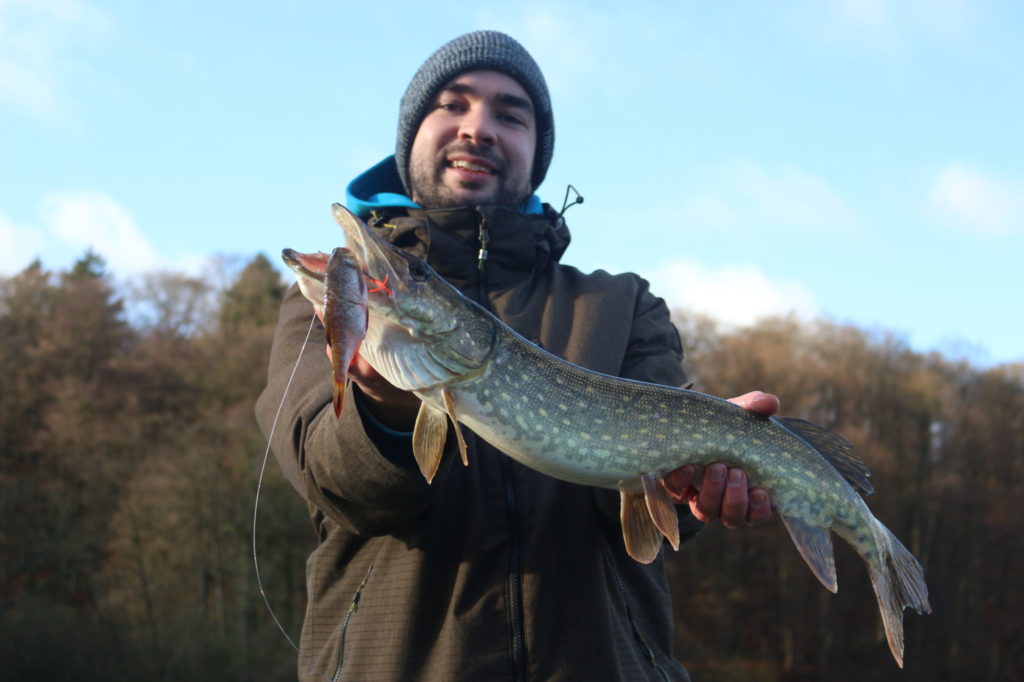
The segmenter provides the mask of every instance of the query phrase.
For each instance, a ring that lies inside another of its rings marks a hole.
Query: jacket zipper
[[[349,608],[343,621],[341,631],[339,637],[339,647],[337,667],[330,682],[337,682],[341,675],[344,659],[344,654],[345,636],[351,619],[354,613],[358,612],[358,605],[364,589],[367,583],[374,566],[375,558],[370,564],[364,577],[358,586],[352,598]]]
[[[634,638],[642,654],[665,682],[669,682],[669,677],[666,671],[659,663],[655,653],[647,641],[632,615],[622,578],[609,547],[605,543],[604,550],[606,563],[614,579],[619,591]]]
[[[507,516],[509,527],[510,542],[509,553],[509,568],[506,589],[507,593],[508,615],[510,631],[510,651],[512,658],[515,680],[525,682],[526,678],[526,651],[523,606],[522,583],[521,530],[519,524],[518,500],[511,461],[504,453],[499,453],[502,477],[505,488]]]
[[[527,678],[527,658],[524,621],[522,578],[522,540],[519,520],[518,497],[511,460],[503,453],[499,453],[502,480],[505,492],[507,521],[509,529],[509,562],[506,586],[507,612],[510,634],[510,654],[512,659],[514,678],[517,682],[525,682]],[[487,297],[487,283],[485,265],[488,256],[489,234],[487,217],[478,206],[477,211],[479,218],[479,247],[477,265],[477,296],[480,304],[493,313]]]

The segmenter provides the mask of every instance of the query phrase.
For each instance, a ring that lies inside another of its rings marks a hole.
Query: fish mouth
[[[323,282],[326,275],[326,267],[330,255],[322,252],[309,254],[301,253],[290,248],[284,248],[282,252],[282,258],[286,265],[297,274]]]
[[[390,251],[397,248],[381,239],[371,231],[359,217],[340,204],[336,203],[332,205],[332,214],[344,233],[346,246],[358,259],[371,281],[383,286],[380,290],[390,293],[394,291],[394,287],[403,280],[391,263]]]

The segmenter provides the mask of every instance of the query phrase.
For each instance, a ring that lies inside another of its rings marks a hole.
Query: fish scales
[[[585,371],[559,360],[508,330],[501,331],[487,372],[450,387],[459,399],[461,420],[476,433],[501,449],[515,452],[529,466],[571,482],[617,489],[626,484],[636,489],[641,471],[664,475],[684,463],[707,464],[723,460],[744,467],[751,476],[773,483],[781,482],[776,470],[788,459],[802,463],[804,468],[790,467],[816,479],[828,478],[841,488],[850,487],[816,452],[812,458],[801,455],[809,446],[787,432],[771,428],[770,421],[723,400],[697,392],[620,379]]]
[[[830,431],[798,419],[753,414],[725,400],[697,392],[607,376],[575,366],[534,345],[453,288],[420,259],[380,239],[342,206],[334,205],[334,216],[345,232],[347,245],[375,286],[368,295],[370,321],[359,353],[397,388],[415,392],[423,401],[413,434],[414,455],[428,481],[435,475],[451,420],[465,464],[467,457],[463,426],[526,466],[566,481],[621,490],[622,528],[626,551],[638,561],[651,562],[661,550],[662,536],[678,547],[678,526],[673,503],[658,481],[670,471],[687,464],[703,466],[719,461],[745,469],[751,484],[766,488],[796,547],[816,577],[830,592],[837,590],[831,530],[852,545],[867,565],[891,652],[901,668],[903,661],[902,611],[908,606],[922,613],[931,612],[922,568],[915,558],[870,511],[859,494],[872,492],[867,469],[848,442]],[[322,294],[311,280],[317,274],[292,266],[314,306]]]

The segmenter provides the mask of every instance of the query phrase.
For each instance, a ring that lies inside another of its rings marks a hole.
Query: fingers
[[[407,432],[412,431],[420,405],[420,400],[413,393],[397,388],[374,369],[370,363],[357,353],[349,368],[348,374],[358,387],[364,404],[374,416],[384,425],[397,431]]]
[[[770,499],[766,491],[760,488],[749,488],[747,476],[742,469],[715,463],[706,468],[699,493],[689,484],[685,491],[679,492],[678,484],[687,478],[686,467],[671,472],[666,478],[666,487],[677,501],[688,501],[693,516],[705,523],[717,520],[727,527],[734,528],[749,523],[759,523],[770,518],[772,509]]]
[[[747,410],[761,414],[765,416],[770,416],[778,412],[780,405],[780,401],[778,397],[774,395],[760,391],[752,391],[745,394],[729,399],[729,401],[742,407]]]
[[[772,513],[772,507],[769,495],[766,491],[760,488],[754,488],[749,491],[750,502],[750,506],[747,517],[747,522],[754,524],[763,522],[769,519]]]
[[[662,481],[663,485],[675,502],[679,503],[687,500],[687,495],[694,477],[694,473],[695,469],[693,465],[687,465],[669,473]]]

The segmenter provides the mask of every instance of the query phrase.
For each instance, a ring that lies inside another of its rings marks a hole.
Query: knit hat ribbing
[[[460,74],[474,70],[496,70],[507,74],[520,83],[530,97],[534,110],[537,129],[537,144],[531,176],[532,189],[536,189],[544,179],[553,154],[554,136],[554,123],[549,93],[542,72],[525,48],[508,35],[494,31],[477,31],[460,36],[441,47],[427,59],[413,77],[401,101],[395,156],[399,174],[407,193],[411,193],[408,170],[409,156],[414,138],[431,102],[441,87]]]

